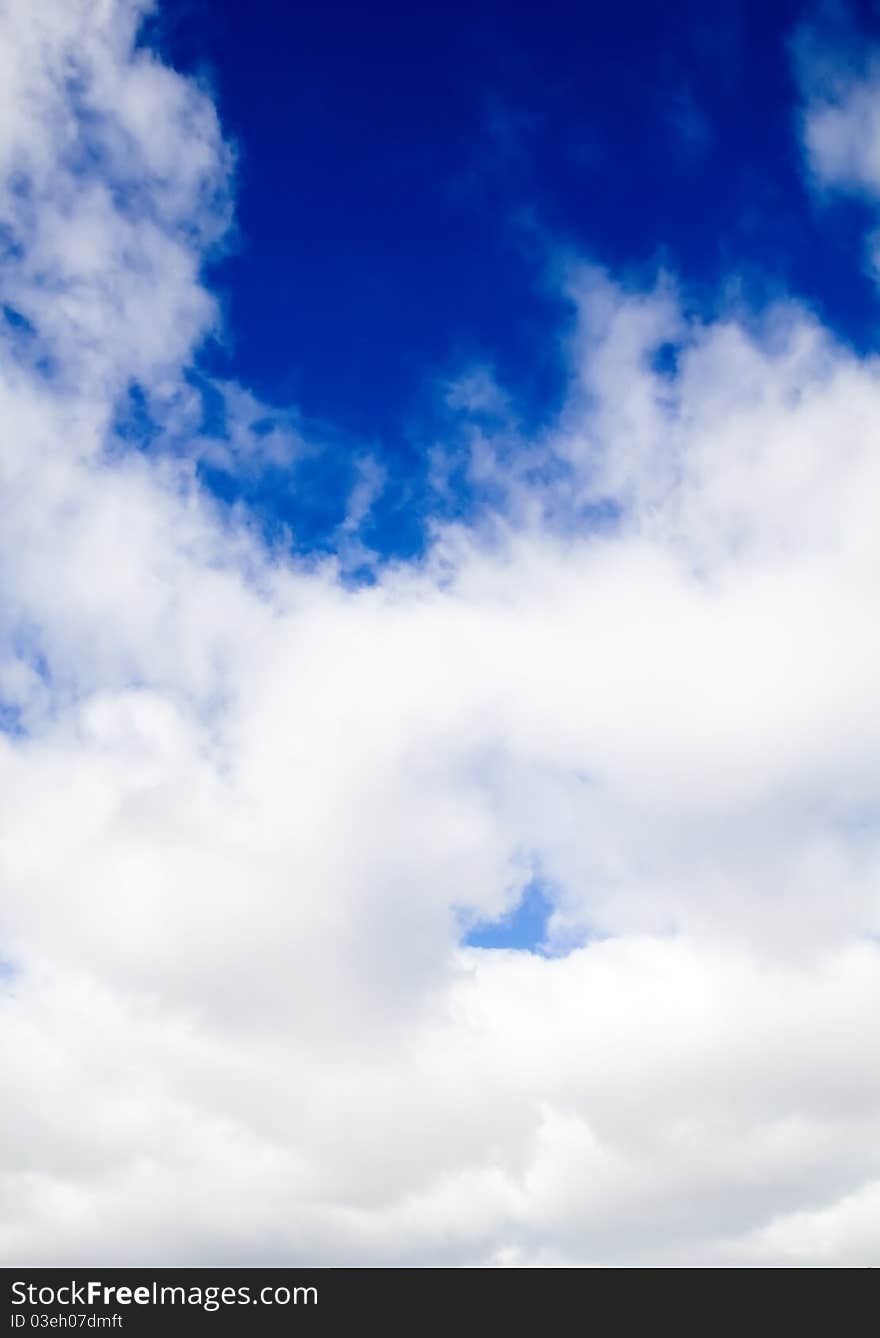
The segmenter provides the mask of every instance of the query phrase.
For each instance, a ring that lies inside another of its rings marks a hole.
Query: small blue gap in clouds
[[[654,351],[651,361],[651,370],[658,375],[673,379],[679,372],[680,347],[672,341],[664,341]]]
[[[0,733],[13,738],[22,738],[25,734],[25,730],[22,722],[20,709],[16,705],[0,700]],[[2,962],[0,962],[0,970],[2,970]]]
[[[159,428],[152,418],[146,396],[141,386],[133,382],[119,402],[112,426],[112,439],[119,439],[129,445],[133,445],[140,449],[146,450],[154,443],[159,434]]]
[[[35,333],[34,327],[30,320],[25,316],[16,308],[8,304],[2,304],[2,314],[6,323],[12,330],[26,334],[31,335]]]
[[[544,945],[547,935],[548,922],[553,909],[552,903],[539,884],[533,880],[528,886],[514,910],[496,921],[482,922],[474,927],[466,936],[464,941],[467,946],[488,949],[512,949],[547,955]]]

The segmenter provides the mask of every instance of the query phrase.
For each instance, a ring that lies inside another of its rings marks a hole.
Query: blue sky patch
[[[357,455],[367,451],[381,462],[385,480],[365,521],[364,541],[383,557],[412,556],[423,547],[427,518],[445,513],[470,515],[480,488],[462,469],[450,471],[445,499],[429,492],[431,453],[439,438],[450,441],[448,386],[489,366],[524,434],[532,435],[559,411],[569,375],[563,335],[573,315],[557,277],[567,255],[585,255],[640,284],[664,268],[679,276],[689,311],[711,315],[733,279],[743,300],[759,306],[789,291],[802,297],[830,327],[861,349],[874,345],[878,324],[876,299],[860,265],[865,206],[855,199],[817,208],[803,170],[790,42],[808,11],[796,1],[683,0],[672,9],[642,0],[618,7],[553,0],[539,6],[480,1],[467,6],[263,3],[257,25],[249,7],[230,0],[162,8],[143,32],[177,67],[208,81],[238,152],[237,232],[208,275],[225,308],[225,336],[203,350],[203,373],[246,385],[269,406],[297,409],[305,425],[333,425],[333,433],[311,431],[323,454],[255,480],[205,469],[203,481],[226,500],[253,503],[267,530],[289,525],[301,549],[333,547]],[[867,40],[880,35],[880,11],[858,2],[851,20]],[[674,376],[678,351],[665,343],[656,351],[656,371]]]
[[[545,945],[549,919],[553,910],[553,903],[539,881],[535,880],[529,884],[519,902],[512,911],[497,920],[478,924],[468,932],[464,941],[467,946],[486,949],[511,949],[546,955]]]

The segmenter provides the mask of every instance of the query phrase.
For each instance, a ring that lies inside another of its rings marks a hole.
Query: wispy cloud
[[[859,36],[849,22],[845,11],[832,11],[824,24],[800,28],[792,44],[802,97],[800,124],[805,164],[810,185],[817,197],[824,201],[843,195],[859,199],[875,208],[880,200],[880,58]],[[880,233],[874,231],[867,240],[868,263],[875,278],[880,277]]]
[[[699,106],[691,90],[686,86],[681,88],[672,101],[669,113],[670,125],[685,153],[689,156],[698,157],[708,149],[712,139],[712,130],[708,119]]]

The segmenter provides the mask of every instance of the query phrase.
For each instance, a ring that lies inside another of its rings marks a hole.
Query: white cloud
[[[703,325],[684,319],[671,281],[631,293],[594,270],[573,269],[572,389],[559,423],[532,443],[483,433],[481,467],[504,502],[471,525],[439,525],[423,562],[385,566],[372,587],[349,589],[332,562],[299,565],[265,548],[244,515],[224,516],[198,488],[184,456],[128,454],[111,427],[132,378],[179,432],[186,415],[182,370],[216,317],[198,268],[226,219],[229,161],[205,96],[132,45],[135,6],[19,2],[2,11],[0,49],[12,54],[1,210],[18,240],[6,263],[7,298],[35,333],[8,332],[1,365],[3,527],[0,536],[0,686],[24,728],[0,737],[1,956],[16,967],[0,1010],[4,1079],[1,1253],[16,1263],[860,1263],[878,1178],[880,1068],[872,1058],[880,982],[876,562],[878,363],[853,357],[796,304]],[[537,862],[555,891],[551,942],[587,932],[587,946],[558,958],[460,947],[461,916],[497,916],[513,904]],[[256,410],[244,391],[231,399],[246,436]],[[615,526],[584,523],[611,501]],[[653,355],[673,345],[671,371]]]
[[[800,128],[809,183],[821,201],[840,193],[876,206],[880,198],[880,60],[875,52],[850,25],[844,13],[831,10],[824,25],[802,27],[792,44],[803,103],[800,114]],[[876,281],[880,276],[880,231],[875,229],[867,238],[867,264]]]
[[[878,83],[880,76],[876,55],[838,16],[834,27],[806,25],[797,32],[792,49],[803,100],[801,123],[807,164],[818,186],[877,196],[880,192],[880,111],[878,107]]]

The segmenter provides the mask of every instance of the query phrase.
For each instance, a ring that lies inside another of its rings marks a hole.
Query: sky
[[[0,1110],[0,1260],[18,1265],[873,1266],[880,1243],[880,1071],[874,1034],[880,1001],[880,636],[876,616],[880,298],[880,13],[867,5],[703,4],[386,6],[72,0],[5,0],[0,7],[0,1052],[9,1099]]]
[[[572,316],[551,270],[563,248],[592,258],[637,282],[648,282],[659,266],[673,269],[694,308],[712,310],[731,281],[759,304],[793,290],[863,350],[877,340],[874,293],[849,258],[865,226],[863,209],[817,209],[793,148],[796,77],[786,51],[802,12],[798,4],[682,1],[673,11],[651,2],[614,6],[553,1],[547,5],[334,5],[262,0],[257,23],[247,4],[202,1],[165,6],[146,29],[171,62],[209,84],[237,154],[236,235],[210,277],[227,315],[223,342],[210,349],[203,365],[304,416],[310,437],[334,448],[310,468],[307,488],[253,487],[247,499],[294,524],[305,545],[328,544],[343,512],[342,481],[353,457],[371,451],[386,468],[385,487],[370,518],[370,543],[382,552],[411,555],[422,546],[424,520],[435,508],[423,493],[427,452],[436,436],[447,437],[442,386],[481,366],[498,378],[530,431],[553,420],[565,396],[568,372],[560,342]]]

